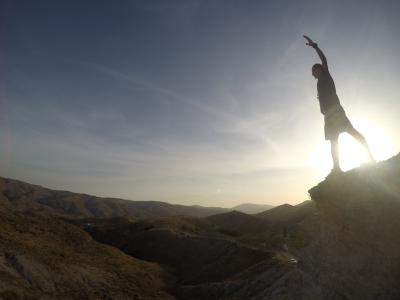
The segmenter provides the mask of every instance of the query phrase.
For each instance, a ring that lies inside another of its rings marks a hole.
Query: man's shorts
[[[325,140],[337,139],[340,133],[348,131],[354,128],[351,123],[347,117],[341,105],[338,105],[333,108],[329,109],[329,110],[324,116],[325,126],[324,124]]]

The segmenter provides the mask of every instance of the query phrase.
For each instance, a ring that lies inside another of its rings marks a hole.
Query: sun
[[[378,125],[368,121],[361,120],[356,123],[356,128],[363,134],[367,141],[374,157],[378,161],[388,159],[394,152],[394,146],[387,138],[383,129]],[[368,161],[368,157],[364,148],[352,137],[346,133],[339,135],[340,164],[343,171],[346,171],[359,166]],[[332,168],[332,162],[330,144],[328,141],[321,141],[315,148],[310,159],[313,166],[323,175],[328,174]]]

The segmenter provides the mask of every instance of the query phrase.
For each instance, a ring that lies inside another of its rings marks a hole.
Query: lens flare
[[[358,121],[356,128],[363,134],[367,141],[375,159],[379,161],[387,159],[392,156],[395,151],[393,145],[387,138],[383,129],[377,125],[373,123],[365,121]],[[352,137],[346,133],[339,135],[340,164],[343,171],[346,171],[359,166],[368,161],[368,156],[364,148]],[[332,160],[329,141],[321,141],[315,148],[311,155],[310,160],[311,163],[318,171],[322,176],[328,174],[332,167]]]

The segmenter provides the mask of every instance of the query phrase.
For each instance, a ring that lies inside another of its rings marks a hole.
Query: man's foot
[[[333,169],[332,169],[330,173],[326,176],[326,179],[338,176],[344,173],[343,172],[340,168],[335,168]]]
[[[359,166],[362,167],[370,167],[374,166],[377,162],[376,160],[372,159],[367,161],[365,162],[364,162]]]

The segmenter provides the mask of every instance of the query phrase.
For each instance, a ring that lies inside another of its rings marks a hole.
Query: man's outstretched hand
[[[306,46],[307,45],[313,47],[317,53],[321,60],[323,68],[327,70],[328,68],[327,60],[324,54],[320,48],[319,48],[317,43],[315,43],[312,39],[305,35],[302,36],[307,40]]]
[[[317,42],[316,44],[312,39],[305,35],[302,36],[309,42],[305,44],[309,46],[310,46],[314,48],[317,46]]]

